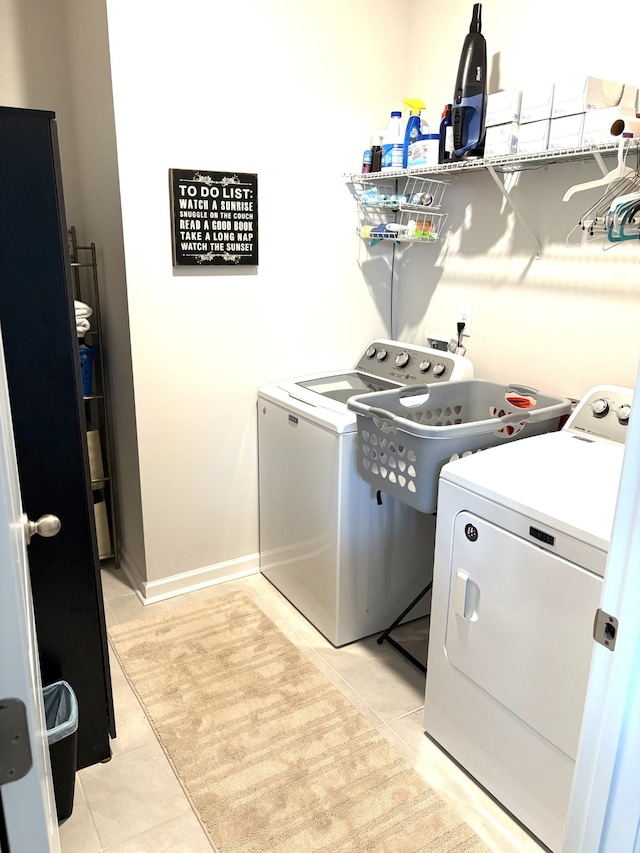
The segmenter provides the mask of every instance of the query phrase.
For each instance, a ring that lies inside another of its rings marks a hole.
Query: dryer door
[[[469,512],[460,512],[455,519],[446,638],[446,651],[450,663],[511,712],[569,756],[575,760],[593,646],[592,631],[594,614],[600,603],[602,579],[572,563]]]

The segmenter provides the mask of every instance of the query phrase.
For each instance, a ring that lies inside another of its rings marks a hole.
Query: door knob
[[[23,521],[25,533],[26,545],[30,544],[31,539],[35,534],[48,538],[57,535],[61,528],[61,523],[58,517],[52,514],[44,514],[36,522],[29,520],[25,512],[23,515]]]

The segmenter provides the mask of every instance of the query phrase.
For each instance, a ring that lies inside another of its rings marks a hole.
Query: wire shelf
[[[422,175],[453,175],[458,173],[483,169],[488,166],[505,168],[510,171],[518,171],[534,164],[545,165],[559,162],[587,160],[592,159],[595,154],[608,155],[617,155],[619,140],[614,138],[612,141],[595,145],[576,146],[564,149],[551,149],[539,152],[516,154],[483,158],[473,158],[431,166],[421,166],[390,171],[348,175],[347,178],[355,184],[362,183],[377,183],[387,180],[393,180]],[[636,147],[640,140],[632,140]]]

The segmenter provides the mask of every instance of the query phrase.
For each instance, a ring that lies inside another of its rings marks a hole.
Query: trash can
[[[76,697],[70,685],[64,681],[60,681],[43,688],[44,707],[47,730],[47,734],[58,822],[60,824],[72,815],[73,808],[77,751],[78,706]]]

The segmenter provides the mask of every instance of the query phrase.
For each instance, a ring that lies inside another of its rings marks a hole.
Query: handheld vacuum
[[[454,156],[458,159],[474,156],[482,157],[484,150],[486,102],[487,96],[486,70],[487,66],[485,39],[481,32],[481,2],[473,5],[473,14],[469,32],[466,36],[461,54],[454,96],[452,113]]]

